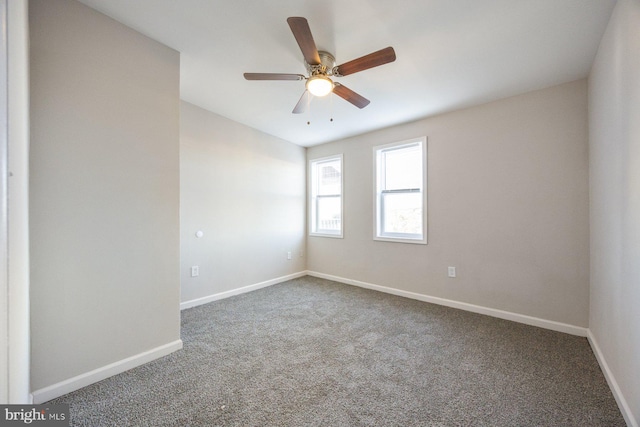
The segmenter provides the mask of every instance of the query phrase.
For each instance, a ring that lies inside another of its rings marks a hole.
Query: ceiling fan
[[[367,106],[370,101],[340,83],[333,81],[331,77],[342,77],[371,68],[395,61],[396,57],[394,49],[390,47],[385,48],[337,66],[333,55],[327,52],[317,50],[310,28],[306,19],[302,17],[289,17],[287,21],[296,40],[302,52],[307,70],[308,76],[301,74],[264,73],[244,73],[244,79],[249,80],[306,80],[306,89],[292,112],[295,114],[304,113],[309,95],[324,96],[332,92],[361,109]]]

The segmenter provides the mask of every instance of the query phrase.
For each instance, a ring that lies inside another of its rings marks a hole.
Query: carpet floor
[[[589,344],[584,338],[368,290],[307,276],[238,296],[182,311],[182,350],[51,401],[70,404],[72,426],[482,426],[626,426]]]

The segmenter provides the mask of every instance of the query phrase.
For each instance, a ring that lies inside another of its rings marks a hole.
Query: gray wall
[[[582,327],[587,327],[589,299],[587,93],[586,79],[562,85],[308,149],[308,159],[344,152],[344,239],[308,237],[308,270],[421,294],[522,314]],[[423,135],[428,137],[428,246],[373,241],[373,146],[402,140]],[[457,279],[447,278],[447,266],[457,266]]]
[[[32,390],[37,390],[166,344],[179,340],[179,54],[79,3],[68,0],[34,0],[30,2],[31,72],[31,176],[30,213],[31,235]]]
[[[186,302],[274,279],[305,270],[305,149],[219,116],[183,101],[181,107],[180,155],[181,173],[181,301]],[[190,277],[190,266],[199,265],[199,277]],[[205,233],[201,239],[194,235],[199,229]],[[292,260],[287,260],[288,251],[292,251]]]
[[[590,166],[591,266],[591,290],[590,331],[600,350],[628,405],[629,414],[636,419],[633,423],[628,420],[629,425],[639,426],[640,420],[640,76],[640,0],[620,0],[617,4],[601,44],[589,78]]]

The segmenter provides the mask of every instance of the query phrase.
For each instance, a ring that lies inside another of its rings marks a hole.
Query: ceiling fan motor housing
[[[320,65],[310,65],[305,60],[305,64],[308,71],[309,75],[319,75],[317,74],[327,75],[331,74],[331,72],[335,65],[335,57],[331,54],[325,51],[317,51],[320,59]]]

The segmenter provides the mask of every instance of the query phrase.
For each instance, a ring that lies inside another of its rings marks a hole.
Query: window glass
[[[383,199],[382,204],[383,209],[382,216],[384,222],[382,229],[387,233],[414,235],[422,235],[422,195],[419,193],[388,193],[382,195]]]
[[[393,190],[411,188],[421,188],[422,172],[421,151],[419,145],[391,149],[383,151],[385,179],[385,184],[384,186],[386,190]]]

